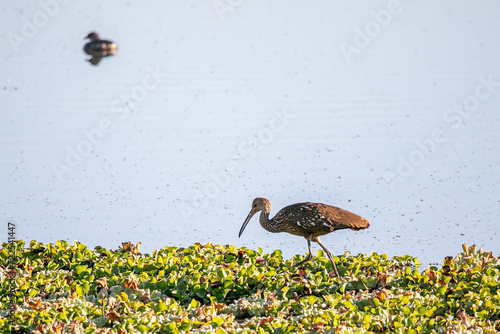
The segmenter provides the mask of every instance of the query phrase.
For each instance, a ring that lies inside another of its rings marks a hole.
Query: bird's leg
[[[297,267],[308,261],[310,261],[313,257],[312,253],[310,240],[307,240],[308,243],[309,253],[305,259],[304,260],[297,263],[292,266],[292,268],[295,267]],[[274,276],[276,277],[281,274],[285,272],[283,270],[279,272]]]
[[[330,260],[333,266],[334,271],[337,277],[339,277],[338,271],[337,270],[335,262],[334,262],[332,254],[328,251],[328,250],[320,241],[319,237],[317,237],[315,241],[323,248]]]
[[[293,267],[297,267],[308,261],[310,261],[313,257],[311,248],[311,244],[310,240],[307,240],[308,244],[309,253],[308,255],[304,260],[299,262],[292,266]]]

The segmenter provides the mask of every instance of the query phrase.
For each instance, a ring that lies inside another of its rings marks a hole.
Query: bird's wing
[[[321,215],[335,230],[340,229],[344,229],[348,228],[354,230],[359,230],[367,228],[370,226],[368,220],[360,216],[346,210],[336,207],[328,205],[322,204],[316,204],[316,209]]]
[[[368,220],[348,211],[335,207],[319,203],[304,202],[291,205],[284,208],[277,213],[273,220],[282,223],[282,225],[287,227],[289,233],[300,235],[311,233],[320,235],[328,233],[335,230],[348,228],[355,230],[360,230],[369,227]]]
[[[317,234],[322,235],[330,232],[333,230],[330,223],[322,217],[321,213],[314,205],[315,203],[304,202],[306,203],[299,203],[287,206],[279,211],[272,220],[279,224],[282,231],[297,235],[304,236],[312,234]]]

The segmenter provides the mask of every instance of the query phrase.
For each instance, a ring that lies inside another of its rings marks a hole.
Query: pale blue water
[[[5,16],[0,25],[0,89],[1,219],[6,224],[0,235],[6,242],[7,221],[16,221],[18,238],[47,242],[76,239],[91,246],[118,247],[122,241],[142,242],[141,249],[146,252],[168,245],[187,246],[196,241],[283,250],[285,257],[307,253],[306,240],[286,234],[270,234],[260,227],[255,217],[239,240],[237,234],[254,197],[267,197],[273,205],[272,215],[285,205],[303,201],[323,202],[352,211],[372,221],[370,229],[361,232],[341,231],[322,238],[332,252],[408,254],[419,257],[423,263],[437,262],[460,251],[463,241],[498,253],[500,154],[499,126],[500,88],[499,3],[490,0],[476,4],[455,1],[390,4],[381,0],[354,4],[284,2],[258,3],[243,1],[102,3],[97,1],[59,3],[55,1],[5,3],[2,7]],[[118,54],[93,67],[84,60],[83,39],[91,30],[119,44]]]

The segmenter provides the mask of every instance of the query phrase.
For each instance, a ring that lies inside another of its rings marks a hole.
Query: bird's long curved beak
[[[241,237],[242,234],[247,225],[255,213],[256,213],[253,209],[248,215],[245,220],[239,232],[239,235],[237,236]]]

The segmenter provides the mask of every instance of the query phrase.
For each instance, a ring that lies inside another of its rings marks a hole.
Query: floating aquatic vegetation
[[[500,260],[490,252],[464,245],[463,252],[452,258],[445,258],[442,267],[421,268],[417,258],[407,255],[390,258],[386,255],[374,253],[353,255],[347,252],[335,258],[340,277],[331,277],[331,263],[321,250],[316,261],[305,263],[301,268],[290,268],[292,261],[283,259],[279,249],[270,254],[229,245],[195,244],[187,248],[165,247],[150,254],[141,254],[137,246],[127,243],[115,251],[97,247],[93,250],[78,242],[57,241],[53,244],[44,244],[34,241],[27,247],[20,241],[15,244],[17,248],[16,276],[9,275],[7,267],[9,244],[4,243],[0,253],[0,327],[2,331],[16,330],[35,333],[170,333],[190,332],[211,333],[264,333],[331,332],[354,333],[382,332],[411,333],[483,333],[500,331]],[[9,287],[12,283],[15,289],[15,313],[8,317]],[[302,260],[303,256],[296,256],[293,261]]]

